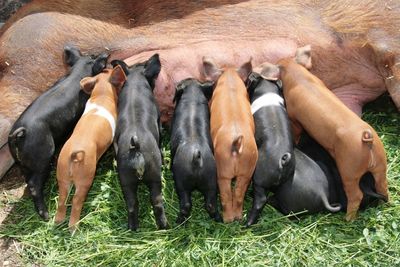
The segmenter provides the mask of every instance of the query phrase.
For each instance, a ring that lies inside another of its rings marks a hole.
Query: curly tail
[[[23,127],[19,127],[11,133],[9,134],[8,141],[11,153],[16,161],[21,161],[20,156],[20,148],[19,143],[23,140],[26,135],[26,129]]]
[[[371,148],[372,148],[373,140],[373,135],[371,130],[369,129],[362,131],[362,139],[363,143],[365,143]]]
[[[71,153],[69,164],[69,176],[71,177],[73,174],[73,166],[77,163],[79,163],[83,161],[85,157],[85,151],[81,150],[77,151],[75,151]]]
[[[140,143],[136,133],[134,133],[131,138],[129,148],[131,152],[129,153],[133,153],[131,157],[132,161],[132,166],[139,178],[140,181],[145,171],[146,164],[145,163],[145,159],[141,151],[140,150]]]
[[[17,139],[17,140],[26,136],[26,128],[22,127],[18,127],[20,128],[17,128],[14,132],[9,135],[9,138],[12,139]]]
[[[201,168],[203,165],[203,161],[202,157],[201,152],[198,148],[196,148],[193,154],[192,162],[193,166],[197,168]]]
[[[240,135],[234,139],[232,143],[231,152],[233,156],[235,156],[242,153],[243,147],[243,135]]]
[[[138,140],[138,138],[136,134],[135,134],[131,137],[130,142],[130,144],[129,149],[132,150],[140,150],[140,144]]]

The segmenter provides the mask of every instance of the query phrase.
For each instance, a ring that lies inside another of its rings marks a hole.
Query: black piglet
[[[165,214],[162,195],[161,172],[161,168],[162,158],[160,150],[160,113],[153,93],[155,81],[161,69],[161,65],[158,54],[155,54],[145,62],[128,67],[123,61],[115,60],[110,63],[114,66],[118,64],[124,69],[127,79],[123,88],[119,96],[118,105],[118,116],[114,143],[114,147],[116,151],[117,167],[118,173],[128,210],[128,228],[135,231],[139,226],[138,217],[138,205],[137,190],[139,182],[142,181],[147,185],[150,191],[151,202],[158,227],[163,230],[168,227],[167,220]]]
[[[208,101],[212,94],[213,83],[201,83],[194,79],[187,79],[182,81],[178,84],[174,100],[176,105],[172,122],[171,143],[172,163],[171,167],[180,204],[180,211],[177,219],[177,223],[181,223],[185,221],[190,214],[192,206],[191,194],[193,190],[197,189],[203,194],[205,202],[205,207],[211,218],[217,221],[221,221],[221,217],[218,211],[217,204],[217,192],[216,167],[210,133],[210,114],[208,105]]]

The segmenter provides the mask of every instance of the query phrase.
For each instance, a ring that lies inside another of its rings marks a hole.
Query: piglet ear
[[[96,77],[84,77],[80,82],[80,86],[81,88],[85,93],[90,95],[97,81]]]
[[[92,76],[94,76],[102,72],[105,68],[107,64],[107,60],[109,56],[109,54],[105,53],[103,53],[97,57],[94,62],[92,69]]]
[[[124,61],[120,60],[115,60],[111,61],[111,64],[113,68],[118,65],[120,65],[122,68],[126,76],[129,75],[129,67]]]
[[[222,71],[215,63],[212,58],[204,57],[203,58],[203,68],[202,73],[204,80],[215,82],[219,77],[221,75]]]
[[[271,63],[263,63],[260,67],[260,74],[264,79],[276,81],[277,80],[280,78],[280,70],[279,66],[275,65]]]
[[[160,72],[161,68],[161,63],[159,58],[159,54],[154,54],[153,56],[149,58],[149,60],[145,63],[144,70],[144,74],[150,85],[153,90],[155,85],[155,80],[156,80]]]
[[[184,82],[187,80],[185,80],[183,81],[182,81],[176,86],[175,93],[173,100],[173,103],[178,103],[184,91],[184,90],[187,86],[186,82]]]
[[[66,45],[64,48],[64,60],[66,64],[72,67],[79,59],[81,56],[80,50],[75,47],[71,47],[73,46]]]
[[[255,72],[251,72],[246,81],[246,85],[248,93],[249,93],[250,99],[253,98],[251,97],[255,89],[261,80],[262,79],[261,75]]]
[[[243,64],[237,71],[239,75],[243,81],[246,81],[247,78],[252,71],[252,62],[251,64],[252,58],[250,57],[249,61]]]
[[[119,94],[126,80],[126,76],[121,66],[119,65],[118,65],[113,68],[109,81],[116,89],[118,94]]]
[[[310,69],[312,68],[311,53],[311,45],[307,45],[303,47],[297,49],[295,57],[296,62],[301,65],[305,67],[306,69]]]
[[[200,84],[202,90],[208,101],[209,100],[210,100],[212,96],[214,88],[214,82],[205,82]]]

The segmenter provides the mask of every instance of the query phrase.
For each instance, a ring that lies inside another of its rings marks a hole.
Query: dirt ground
[[[0,0],[0,23],[3,22],[5,22],[12,14],[16,12],[16,10],[24,4],[30,1],[31,0]]]
[[[7,174],[0,180],[0,227],[7,216],[12,210],[15,202],[25,195],[25,191],[26,185],[20,171],[16,166],[9,170]],[[24,266],[20,257],[19,256],[19,251],[21,247],[19,243],[14,240],[10,239],[0,238],[0,266]]]

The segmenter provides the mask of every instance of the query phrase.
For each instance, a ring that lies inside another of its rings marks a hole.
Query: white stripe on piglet
[[[262,96],[256,99],[251,105],[251,110],[252,114],[253,114],[263,107],[268,106],[280,106],[284,107],[284,100],[280,95],[273,93],[267,93]]]
[[[110,126],[112,130],[112,139],[114,138],[116,123],[114,118],[110,112],[105,108],[95,103],[90,102],[90,99],[86,104],[84,112],[82,116],[90,111],[95,110],[95,113],[92,114],[100,116],[104,118],[108,121]]]

